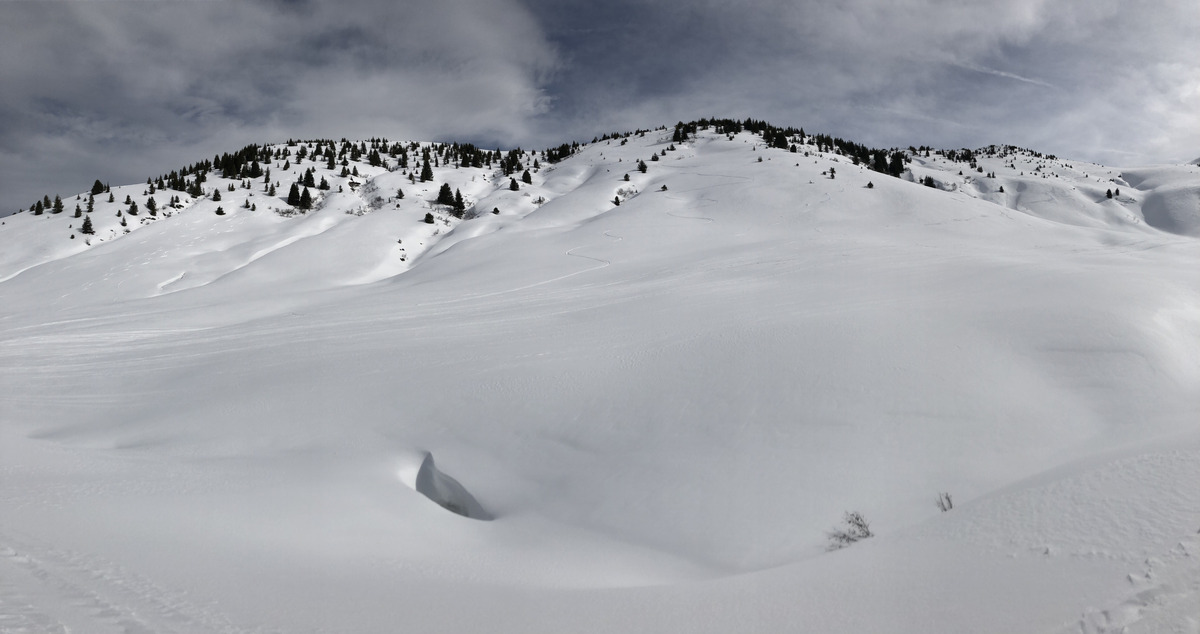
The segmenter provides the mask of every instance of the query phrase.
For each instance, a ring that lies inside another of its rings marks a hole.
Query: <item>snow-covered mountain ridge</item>
[[[361,216],[388,207],[419,216],[432,212],[436,226],[402,234],[419,240],[384,257],[383,276],[407,269],[410,262],[463,214],[436,201],[438,184],[466,193],[470,218],[504,206],[504,214],[522,216],[548,199],[540,187],[524,187],[520,194],[508,191],[527,166],[542,184],[554,169],[545,151],[490,151],[486,168],[459,164],[458,144],[396,142],[375,138],[356,142],[322,140],[253,147],[276,160],[262,173],[222,178],[219,157],[193,166],[205,179],[194,197],[183,189],[164,189],[162,176],[143,185],[109,187],[94,199],[95,214],[84,212],[88,191],[64,200],[64,213],[54,214],[48,195],[43,210],[30,207],[21,214],[42,216],[45,227],[29,227],[11,239],[0,270],[2,280],[21,268],[75,253],[133,232],[137,228],[187,212],[258,215],[259,207],[285,217],[307,213],[286,201],[289,184],[304,186],[305,173],[310,171],[314,209]],[[908,162],[903,178],[983,200],[1025,213],[1075,225],[1113,228],[1142,223],[1166,232],[1200,237],[1200,198],[1195,171],[1187,166],[1123,169],[1069,161],[1012,146],[990,146],[974,150],[910,150],[902,152]],[[656,161],[669,142],[667,127],[656,130],[607,136],[582,146],[583,153],[610,170],[636,173],[636,161]],[[788,140],[793,151],[825,170],[851,160],[859,173],[870,164],[803,133]],[[625,142],[642,139],[627,151],[610,152],[618,161],[633,160],[635,165],[607,165],[595,145]],[[449,162],[434,168],[430,179],[417,181],[422,149]],[[766,156],[782,154],[755,133],[739,132],[740,141]],[[632,185],[612,187],[614,199],[636,190],[645,177],[632,179]],[[515,156],[516,174],[501,166],[504,156]],[[79,232],[88,217],[92,225],[90,234]],[[405,201],[396,194],[407,189],[415,196]],[[708,127],[701,127],[701,134],[724,137]],[[380,159],[372,165],[366,158],[373,150]],[[326,163],[323,147],[337,158]],[[317,181],[330,185],[328,190],[317,190]],[[556,150],[570,156],[570,144]],[[397,161],[396,148],[407,156]],[[130,203],[140,210],[128,215]],[[1104,194],[1117,190],[1116,199]],[[61,243],[62,238],[80,243]]]
[[[205,179],[193,196],[183,189],[165,189],[163,175],[146,183],[108,188],[94,197],[94,212],[84,212],[89,194],[85,191],[63,201],[63,213],[53,213],[48,195],[43,210],[28,209],[9,218],[24,230],[8,239],[0,270],[1,280],[28,266],[83,251],[88,247],[127,235],[136,229],[189,211],[266,217],[268,211],[285,217],[325,210],[361,216],[387,207],[422,221],[426,212],[434,214],[433,226],[397,231],[396,245],[412,239],[406,246],[374,249],[381,262],[379,277],[401,272],[464,214],[436,201],[439,184],[465,193],[471,218],[502,207],[505,215],[521,217],[550,199],[542,187],[526,187],[512,194],[509,188],[527,167],[535,177],[528,185],[544,185],[554,167],[546,152],[482,151],[488,156],[486,168],[460,164],[459,144],[371,141],[307,141],[254,147],[267,156],[264,174],[221,177],[220,157],[191,166]],[[991,146],[974,150],[935,151],[908,149],[902,178],[997,204],[1006,208],[1068,224],[1115,228],[1140,223],[1172,233],[1200,238],[1200,192],[1196,171],[1187,166],[1123,169],[1070,161],[1011,146]],[[582,146],[583,161],[637,175],[637,160],[652,165],[672,143],[668,128],[607,136]],[[789,137],[791,151],[825,171],[849,161],[860,174],[870,163],[803,133]],[[287,201],[288,186],[302,183],[308,171],[314,209],[302,210]],[[740,132],[740,142],[774,160],[786,160],[781,151],[752,132]],[[631,141],[630,151],[609,152],[609,158],[635,163],[608,165],[597,146]],[[428,180],[418,180],[421,153],[433,150],[435,166]],[[635,191],[647,177],[641,175],[628,185],[612,187],[614,199]],[[501,165],[510,156],[521,169],[514,171]],[[553,161],[571,154],[570,145],[563,145]],[[19,216],[42,216],[39,228]],[[717,128],[701,127],[701,134],[715,138]],[[91,218],[90,235],[80,232],[85,219]],[[413,195],[406,200],[396,196],[407,188]],[[570,193],[559,181],[557,195]],[[314,229],[289,227],[301,235]],[[250,237],[257,232],[239,229],[235,232]],[[328,163],[322,150],[337,158]],[[318,190],[317,181],[330,187]],[[367,161],[373,151],[378,160]],[[397,160],[397,149],[406,156]]]
[[[409,149],[408,170],[371,165],[366,155],[332,167],[299,143],[270,165],[273,183],[207,174],[205,198],[181,196],[180,207],[144,212],[148,185],[114,187],[95,199],[90,246],[72,213],[17,214],[0,227],[0,623],[16,631],[636,631],[1013,632],[1186,631],[1199,622],[1198,507],[1200,356],[1199,168],[1190,165],[1115,170],[1003,147],[950,153],[911,151],[898,179],[810,142],[700,129],[678,142],[667,129],[599,140],[556,162],[524,152],[519,171],[439,163],[420,181],[421,144]],[[848,510],[864,514],[876,537],[828,554],[826,535]],[[281,198],[312,168],[314,209],[294,214]],[[464,219],[435,201],[443,183],[462,194]],[[933,502],[942,491],[953,494],[954,509],[942,514]]]

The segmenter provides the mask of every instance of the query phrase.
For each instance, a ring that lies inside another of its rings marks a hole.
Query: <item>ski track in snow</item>
[[[108,634],[265,634],[265,629],[236,627],[213,608],[192,604],[184,593],[166,591],[151,582],[116,565],[93,556],[50,548],[0,532],[0,632],[7,634],[67,634],[71,632]]]
[[[598,266],[591,267],[532,283],[482,294],[467,295],[450,299],[440,300],[434,304],[439,305],[446,305],[471,302],[483,299],[489,299],[520,292],[544,286],[565,280],[610,266],[611,262],[605,259],[573,253],[578,249],[585,248],[589,245],[583,245],[566,250],[563,255],[597,262]],[[424,306],[429,304],[418,304],[418,306]]]

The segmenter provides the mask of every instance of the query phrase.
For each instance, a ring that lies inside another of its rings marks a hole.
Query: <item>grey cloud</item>
[[[658,0],[444,0],[108,2],[42,2],[0,2],[0,210],[27,205],[42,193],[83,189],[95,178],[126,183],[246,143],[310,136],[450,139],[532,147],[708,115],[764,118],[882,146],[968,146],[1010,142],[1069,157],[1126,163],[1188,159],[1200,154],[1200,67],[1196,39],[1200,18],[1192,0],[1144,3],[1127,0],[768,0],[665,2]]]
[[[297,137],[382,135],[397,139],[483,136],[507,142],[520,142],[546,103],[539,83],[554,67],[555,53],[523,6],[505,0],[278,2],[2,2],[0,6],[0,206],[7,211],[26,206],[42,194],[85,189],[93,178],[126,183],[249,143]]]
[[[850,0],[662,3],[651,0],[621,0],[593,10],[589,3],[530,0],[552,41],[581,54],[549,87],[573,107],[556,114],[569,129],[576,111],[620,129],[711,114],[766,118],[826,131],[876,145],[976,146],[991,143],[1015,143],[1082,159],[1150,161],[1180,160],[1200,152],[1196,39],[1200,16],[1191,2],[1136,3],[1113,0],[1013,0],[1005,3],[953,0]],[[617,29],[586,29],[587,23],[618,13]],[[1155,79],[1170,74],[1183,88]],[[664,91],[654,86],[660,79],[670,87]]]

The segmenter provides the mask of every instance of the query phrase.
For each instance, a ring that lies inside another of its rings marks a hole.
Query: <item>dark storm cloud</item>
[[[23,208],[43,193],[82,191],[95,178],[128,183],[248,143],[312,136],[447,139],[532,147],[708,115],[764,118],[880,145],[972,146],[1010,142],[1070,157],[1128,163],[1191,159],[1200,154],[1200,75],[1197,64],[1200,15],[1192,0],[1148,3],[1116,0],[832,0],[739,2],[638,0],[355,0],[331,3],[313,0],[70,2],[0,0],[0,209]]]
[[[0,2],[0,203],[7,210],[26,206],[45,192],[83,190],[96,178],[117,183],[132,182],[243,144],[296,137],[385,135],[392,138],[472,136],[515,142],[528,135],[530,122],[545,106],[539,83],[556,58],[523,6],[501,0],[445,0],[437,2],[263,2]]]

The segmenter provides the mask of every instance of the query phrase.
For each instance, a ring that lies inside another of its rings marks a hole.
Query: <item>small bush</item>
[[[845,512],[843,520],[843,525],[836,527],[827,533],[829,543],[826,550],[831,551],[837,550],[847,547],[860,540],[875,536],[870,530],[869,522],[858,512]]]
[[[940,492],[937,497],[936,504],[941,512],[947,512],[953,508],[952,498],[948,492]]]

